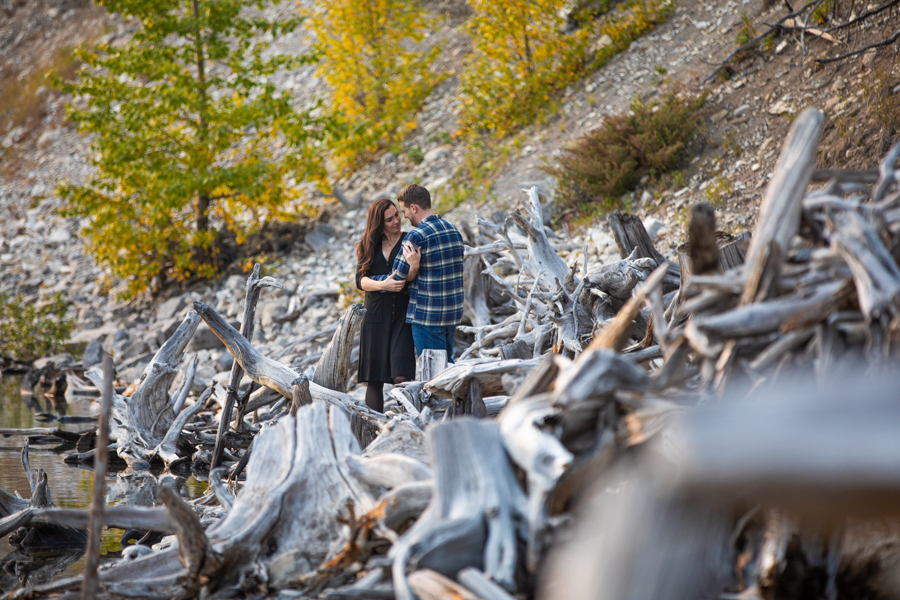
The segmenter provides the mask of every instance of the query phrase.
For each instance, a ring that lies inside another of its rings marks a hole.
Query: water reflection
[[[94,428],[90,423],[43,422],[40,417],[41,413],[51,413],[58,416],[96,416],[99,409],[98,403],[90,399],[78,400],[67,404],[65,400],[22,397],[20,393],[21,377],[5,377],[0,374],[0,428],[58,427],[68,431],[79,432]],[[0,590],[8,590],[20,585],[41,583],[61,574],[68,576],[79,574],[84,566],[82,550],[57,553],[23,553],[13,548],[6,539],[0,539]],[[58,453],[47,446],[32,447],[29,454],[32,470],[43,469],[47,474],[53,503],[62,508],[85,508],[89,506],[93,491],[94,473],[90,469],[66,465],[62,460],[71,449]],[[206,491],[207,484],[189,477],[126,470],[110,474],[106,477],[106,503],[136,506],[153,506],[156,502],[156,486],[160,483],[172,487],[184,497],[198,497]],[[21,462],[21,449],[26,438],[19,436],[0,436],[0,487],[11,493],[17,493],[24,498],[30,497],[30,487]],[[120,539],[124,531],[108,529],[103,532],[102,554],[109,556],[121,552]]]

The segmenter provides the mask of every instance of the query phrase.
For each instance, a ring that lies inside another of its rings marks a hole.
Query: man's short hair
[[[407,206],[414,204],[423,209],[431,209],[431,198],[430,194],[426,188],[420,185],[412,184],[402,191],[398,197],[398,202],[402,203]]]

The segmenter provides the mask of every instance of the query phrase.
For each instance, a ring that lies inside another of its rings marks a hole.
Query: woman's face
[[[396,234],[401,231],[401,218],[399,212],[394,205],[387,208],[384,214],[383,228],[385,233]]]

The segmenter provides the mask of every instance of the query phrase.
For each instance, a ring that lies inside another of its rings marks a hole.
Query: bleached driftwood
[[[347,384],[350,377],[350,357],[353,346],[353,338],[362,322],[366,310],[362,304],[354,304],[347,309],[341,318],[334,336],[316,365],[311,382],[323,387],[343,393],[347,391]]]
[[[203,530],[192,511],[167,488],[159,491],[171,519],[163,526],[178,531],[179,547],[146,555],[100,573],[101,588],[107,593],[144,598],[180,597],[185,594],[208,593],[237,586],[263,571],[270,586],[282,586],[318,565],[346,531],[340,520],[348,502],[362,511],[370,510],[374,501],[349,473],[347,458],[360,451],[344,412],[321,402],[300,408],[296,418],[289,417],[266,429],[255,439],[253,452],[247,468],[248,478],[226,517],[208,531]],[[57,591],[69,590],[80,582],[80,577],[57,583]],[[154,526],[163,525],[162,521],[153,521]]]
[[[445,370],[448,366],[448,357],[445,350],[424,349],[417,359],[416,364],[416,381],[429,381]]]
[[[537,359],[525,360],[495,360],[477,359],[468,361],[461,361],[449,367],[425,384],[425,390],[437,396],[450,399],[464,397],[468,392],[470,380],[474,378],[480,382],[482,396],[490,396],[500,394],[504,392],[502,379],[504,374],[518,373],[534,367],[537,363]]]
[[[434,494],[428,508],[422,516],[392,547],[389,554],[393,561],[392,573],[396,596],[400,600],[412,600],[414,594],[407,581],[406,570],[411,564],[418,568],[429,568],[451,577],[465,567],[483,565],[488,577],[514,590],[518,539],[516,522],[525,517],[526,501],[519,487],[506,456],[497,426],[493,423],[461,418],[436,425],[428,431],[435,476]]]
[[[200,316],[192,310],[173,335],[158,351],[141,376],[139,385],[126,404],[126,434],[124,439],[119,438],[118,455],[127,461],[132,462],[150,459],[172,425],[175,418],[174,403],[168,392],[176,373],[176,368],[181,362],[185,348],[200,321]]]
[[[546,289],[554,290],[563,284],[569,272],[568,268],[556,251],[552,248],[544,230],[542,211],[536,186],[528,190],[528,201],[522,203],[522,212],[513,213],[512,217],[519,226],[525,231],[527,238],[528,257],[524,262],[525,270],[531,277],[539,278]]]
[[[29,459],[29,444],[26,440],[21,453],[22,465],[29,483],[31,496],[28,501],[16,497],[2,490],[0,499],[0,537],[4,537],[12,532],[16,532],[9,540],[13,546],[35,550],[57,547],[82,547],[87,541],[86,532],[63,525],[45,522],[33,522],[34,514],[56,509],[51,497],[47,474],[41,469],[32,472]]]
[[[213,394],[213,386],[210,386],[203,392],[198,400],[190,406],[183,409],[174,420],[164,438],[160,443],[155,450],[155,454],[161,457],[169,468],[175,463],[183,459],[177,452],[176,447],[179,438],[183,433],[184,426],[204,407],[206,400]]]
[[[256,310],[262,287],[269,287],[284,288],[281,283],[270,277],[260,277],[261,264],[255,263],[251,274],[246,281],[245,306],[241,327],[241,335],[246,339],[250,340],[254,331]],[[237,399],[238,387],[244,372],[236,361],[232,366],[224,404],[211,461],[210,468],[215,469],[220,465],[224,450],[224,438],[229,426],[234,405]],[[238,425],[242,422],[239,418]]]
[[[476,256],[467,254],[464,260],[464,280],[466,287],[464,299],[464,310],[475,327],[482,327],[491,323],[490,312],[487,303],[487,289],[490,281],[489,277],[481,273],[481,260]]]
[[[803,196],[815,167],[817,145],[824,118],[823,113],[819,109],[807,108],[797,117],[784,143],[781,153],[761,204],[759,220],[745,257],[746,282],[741,297],[741,304],[745,304],[771,296],[791,239],[796,233],[799,227]]]
[[[300,375],[285,365],[267,358],[254,349],[252,345],[222,318],[214,309],[200,302],[194,302],[195,309],[232,354],[250,378],[260,384],[276,391],[286,398],[293,398],[293,383]],[[381,424],[387,420],[385,416],[370,409],[344,393],[328,389],[310,381],[310,394],[313,400],[320,400],[340,407],[348,411],[356,413],[368,421]]]
[[[590,271],[585,278],[585,284],[588,289],[596,289],[620,301],[619,306],[631,296],[632,291],[639,283],[643,282],[656,267],[656,262],[648,258],[638,258],[636,249],[628,256],[622,260],[607,264]]]

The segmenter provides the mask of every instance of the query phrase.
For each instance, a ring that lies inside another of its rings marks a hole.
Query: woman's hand
[[[408,241],[405,241],[402,248],[404,257],[407,262],[410,266],[412,270],[417,271],[419,267],[421,258],[421,252],[419,248],[413,246],[412,242]]]
[[[406,280],[399,280],[394,278],[397,274],[396,269],[388,278],[380,282],[382,291],[393,292],[398,292],[402,290],[406,283]]]

